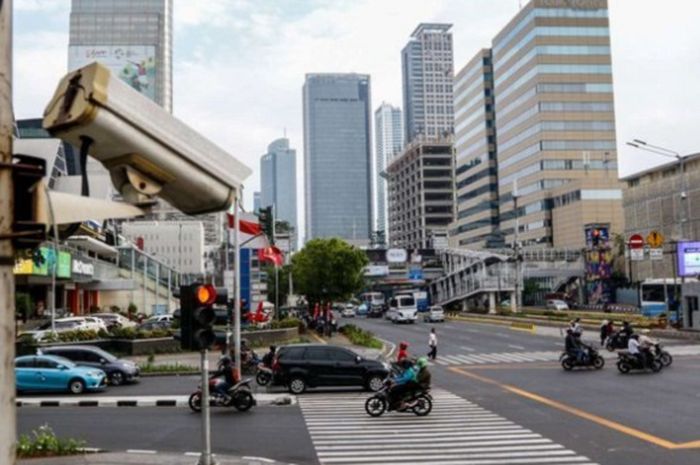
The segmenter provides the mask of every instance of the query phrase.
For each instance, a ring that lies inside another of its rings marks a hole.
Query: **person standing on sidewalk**
[[[431,328],[431,330],[429,338],[429,346],[430,350],[428,354],[428,357],[433,360],[435,360],[437,355],[437,338],[435,328]]]

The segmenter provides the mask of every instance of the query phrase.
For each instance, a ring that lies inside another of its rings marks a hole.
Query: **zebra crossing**
[[[544,361],[558,361],[562,351],[538,351],[536,352],[513,352],[491,353],[475,353],[471,352],[466,354],[438,355],[436,359],[432,363],[443,366],[456,365],[474,365],[487,364],[510,363],[522,363]]]
[[[435,389],[433,393],[433,410],[427,417],[418,417],[412,414],[392,412],[378,418],[368,417],[363,406],[368,395],[347,394],[316,396],[300,396],[298,400],[313,444],[321,465],[500,465],[504,464],[597,465],[588,458],[555,442],[447,391]]]

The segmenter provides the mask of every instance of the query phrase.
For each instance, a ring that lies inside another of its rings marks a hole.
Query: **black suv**
[[[387,364],[374,360],[365,359],[345,348],[331,345],[313,344],[283,346],[278,350],[273,366],[274,384],[287,386],[291,394],[301,394],[309,387],[332,386],[359,386],[372,391],[377,391],[382,388],[383,382],[390,372]]]
[[[132,362],[128,360],[118,359],[113,355],[96,346],[79,346],[57,346],[42,348],[40,349],[42,354],[60,356],[68,359],[80,366],[86,366],[98,368],[105,372],[108,380],[111,385],[118,385],[128,382],[134,382],[138,380],[139,376],[139,368]]]

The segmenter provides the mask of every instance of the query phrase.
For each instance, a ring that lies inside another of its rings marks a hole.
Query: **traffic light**
[[[216,320],[216,315],[213,305],[225,301],[227,297],[225,289],[218,291],[213,285],[197,283],[180,287],[181,315],[181,349],[186,350],[204,350],[209,348],[217,341],[213,326]]]
[[[261,228],[264,234],[267,236],[270,243],[274,245],[274,235],[273,222],[274,220],[273,215],[272,206],[268,206],[260,209],[258,215]]]
[[[45,199],[40,197],[46,195],[40,184],[46,172],[46,163],[44,159],[25,155],[15,154],[13,158],[12,171],[14,197],[13,242],[16,249],[33,249],[46,239],[46,226],[40,219],[40,210],[45,203]]]

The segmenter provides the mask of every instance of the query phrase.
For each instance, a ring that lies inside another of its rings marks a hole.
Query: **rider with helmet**
[[[276,351],[276,346],[272,344],[269,348],[269,352],[263,356],[262,361],[263,365],[266,367],[271,368],[274,360],[274,358]]]
[[[215,385],[214,391],[224,398],[228,397],[227,391],[237,383],[234,367],[231,358],[228,356],[223,356],[218,363],[218,370],[209,378],[212,379],[223,377],[223,380]]]

